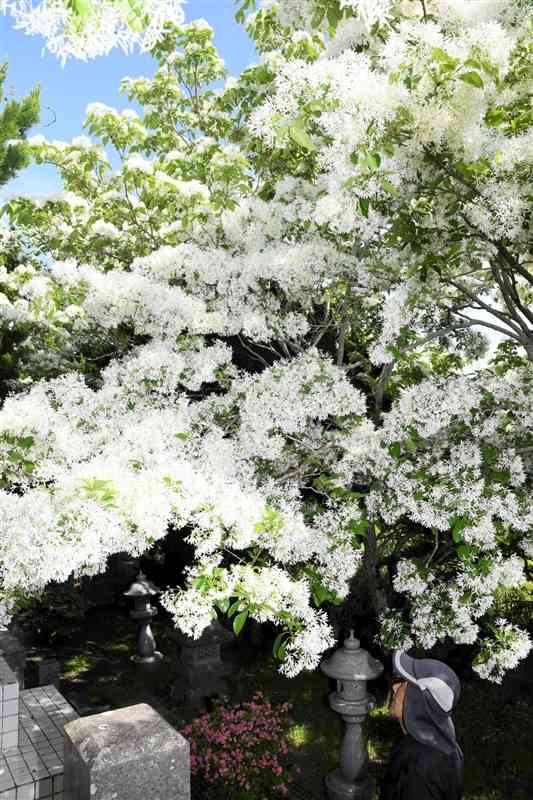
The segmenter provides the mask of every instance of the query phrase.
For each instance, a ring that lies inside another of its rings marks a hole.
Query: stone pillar
[[[21,690],[25,688],[24,676],[26,660],[26,651],[24,645],[12,634],[7,631],[0,631],[0,658],[4,658],[10,668],[15,674],[17,678],[19,686]]]
[[[0,754],[18,746],[19,714],[19,686],[16,675],[7,663],[5,659],[0,657]]]
[[[149,705],[142,703],[124,708],[82,718],[65,725],[64,800],[155,800],[190,800],[190,766],[189,743]]]

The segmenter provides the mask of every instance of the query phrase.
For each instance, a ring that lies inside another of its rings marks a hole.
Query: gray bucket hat
[[[417,659],[397,649],[393,654],[393,674],[408,683],[405,695],[404,710],[404,725],[410,735],[420,743],[432,746],[447,754],[456,754],[462,763],[463,753],[457,742],[452,715],[457,706],[461,691],[460,682],[455,672],[446,664],[435,659]]]

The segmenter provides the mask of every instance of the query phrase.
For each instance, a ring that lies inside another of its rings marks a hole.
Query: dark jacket
[[[437,748],[420,743],[409,734],[402,734],[392,748],[390,759],[381,786],[380,800],[463,800],[463,767],[454,756],[446,754]]]

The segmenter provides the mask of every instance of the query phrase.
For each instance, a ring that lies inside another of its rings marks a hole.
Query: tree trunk
[[[381,577],[379,572],[377,540],[374,525],[370,523],[365,541],[365,551],[363,559],[363,563],[369,591],[369,598],[372,611],[377,621],[379,616],[387,607],[387,598],[386,593],[383,588]]]

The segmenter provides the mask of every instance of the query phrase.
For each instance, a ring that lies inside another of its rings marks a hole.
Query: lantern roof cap
[[[350,629],[348,638],[344,640],[343,647],[336,650],[333,655],[322,663],[320,668],[327,676],[337,680],[371,680],[376,678],[383,672],[383,665],[375,659],[365,650],[360,648],[360,642],[354,635],[354,629]]]
[[[135,580],[131,585],[128,590],[124,592],[124,596],[139,597],[150,595],[156,595],[161,593],[161,590],[140,571]]]

